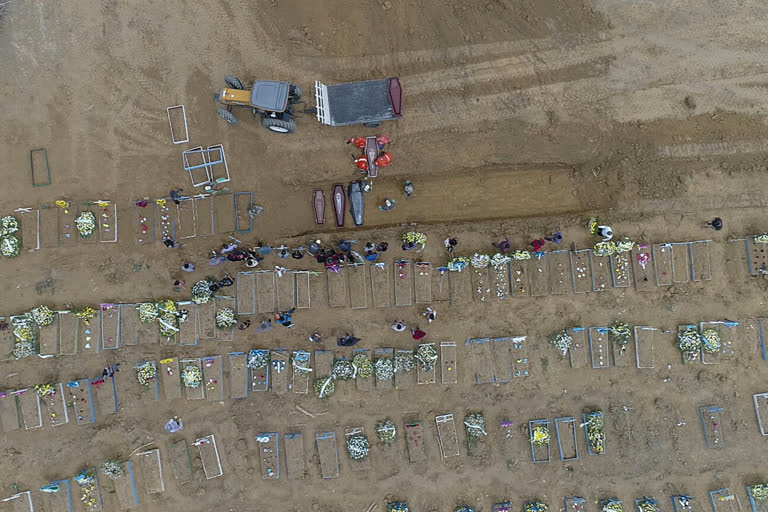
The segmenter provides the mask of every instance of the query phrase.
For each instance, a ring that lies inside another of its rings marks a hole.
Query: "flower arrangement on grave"
[[[678,334],[678,346],[686,359],[691,360],[696,360],[698,357],[702,343],[701,335],[694,329],[690,328]]]
[[[484,415],[481,411],[476,413],[470,413],[465,417],[464,422],[468,443],[487,435],[485,428],[485,420]]]
[[[768,233],[763,233],[765,234],[758,235],[754,237],[754,242],[758,244],[768,244]]]
[[[625,322],[620,321],[616,321],[608,328],[609,338],[612,342],[619,346],[622,352],[625,350],[632,336],[630,328]]]
[[[270,352],[267,350],[260,350],[249,353],[247,366],[252,369],[261,369],[265,368],[269,365],[270,361]]]
[[[90,320],[97,315],[97,311],[93,308],[89,306],[86,306],[81,308],[73,308],[72,312],[73,312],[76,317],[82,320],[85,325],[90,325]]]
[[[158,321],[160,334],[167,338],[174,336],[178,331],[179,313],[175,302],[169,299],[165,299],[156,304],[156,308],[158,312]]]
[[[139,319],[143,323],[151,323],[155,321],[159,315],[159,311],[155,303],[143,303],[138,306]]]
[[[508,263],[512,261],[511,257],[505,254],[501,253],[495,253],[490,259],[490,264],[494,269],[494,270],[498,271],[504,268]]]
[[[509,502],[504,502],[506,503],[501,503],[494,505],[494,512],[513,512],[511,505]]]
[[[394,359],[394,369],[395,373],[402,373],[407,372],[413,369],[415,365],[414,357],[412,353],[403,351],[404,352],[396,352]]]
[[[237,318],[234,311],[232,307],[224,307],[216,311],[215,319],[216,321],[216,326],[221,329],[231,329],[237,322]]]
[[[396,439],[397,435],[397,430],[395,424],[389,419],[385,419],[384,421],[380,421],[376,423],[376,432],[380,441],[386,443],[391,443]]]
[[[367,354],[363,353],[357,353],[354,357],[352,362],[356,370],[356,376],[362,378],[367,378],[371,377],[374,373],[374,368]]]
[[[426,234],[419,232],[411,231],[403,234],[402,237],[402,241],[405,243],[412,243],[422,245],[422,249],[425,245],[427,240]]]
[[[455,512],[475,512],[477,511],[473,508],[468,506],[460,506],[455,509]]]
[[[29,313],[31,316],[33,321],[40,327],[48,326],[54,322],[55,316],[54,312],[46,306],[41,305],[32,309]]]
[[[722,346],[722,342],[718,331],[714,329],[710,328],[703,331],[701,335],[702,347],[704,351],[711,354],[719,351]]]
[[[71,203],[69,201],[63,200],[58,200],[54,203],[58,206],[63,209],[65,214],[69,213],[68,208],[69,208]]]
[[[605,499],[600,501],[601,512],[623,512],[623,506],[622,501],[616,498]]]
[[[301,376],[307,376],[313,371],[309,366],[309,355],[307,352],[297,351],[293,352],[291,361],[295,374]]]
[[[125,475],[124,468],[124,464],[116,460],[110,460],[103,463],[101,467],[101,472],[108,476],[110,479],[116,480],[121,478]]]
[[[75,220],[75,224],[82,238],[87,238],[91,237],[97,225],[97,221],[94,213],[89,210],[81,212]]]
[[[637,505],[639,512],[659,512],[658,503],[657,499],[647,497],[643,497],[643,498],[637,501]]]
[[[517,261],[521,261],[530,260],[531,258],[531,254],[529,251],[525,250],[516,250],[512,255],[512,259],[513,259]]]
[[[545,512],[548,510],[548,506],[544,503],[537,500],[532,501],[525,503],[525,512]]]
[[[756,501],[768,501],[768,483],[759,483],[748,486],[750,493],[751,497]]]
[[[202,373],[200,367],[197,365],[192,364],[185,367],[181,374],[181,379],[185,387],[194,389],[199,387],[202,381]]]
[[[550,433],[548,425],[538,425],[533,427],[531,432],[530,441],[534,446],[542,446],[548,444],[550,441]]]
[[[388,504],[388,512],[409,512],[409,508],[407,503],[403,502],[400,502],[396,503],[392,503]]]
[[[313,389],[317,397],[322,399],[327,398],[331,396],[335,393],[335,384],[334,380],[332,376],[326,376],[322,377],[316,378],[313,384]]]
[[[447,267],[450,271],[456,271],[460,272],[467,267],[469,263],[469,259],[465,257],[455,257],[448,262]]]
[[[96,485],[96,476],[95,469],[91,468],[85,470],[74,478],[75,482],[81,487],[81,501],[87,508],[95,507],[99,499],[99,492]]]
[[[140,384],[146,387],[149,387],[149,383],[154,380],[157,376],[157,367],[154,361],[148,361],[147,362],[141,363],[136,367],[137,371],[137,379]]]
[[[598,454],[604,453],[605,445],[604,414],[599,409],[588,414],[587,413],[585,425],[591,451]]]
[[[334,379],[343,380],[347,380],[355,377],[355,368],[354,364],[350,361],[341,359],[342,360],[335,360],[333,366],[332,371],[332,375]]]
[[[434,367],[438,359],[437,349],[431,344],[421,344],[418,348],[414,358],[420,362],[421,371],[426,372],[431,371]]]
[[[38,353],[38,348],[36,331],[34,328],[34,322],[30,314],[27,314],[11,317],[11,323],[13,327],[13,334],[15,338],[14,348],[12,354],[16,360],[24,358]]]
[[[471,259],[470,258],[470,263],[472,267],[480,269],[489,267],[490,261],[490,256],[483,254],[475,253]]]
[[[0,237],[10,236],[19,231],[19,223],[17,219],[13,216],[5,216],[0,219]]]
[[[209,281],[204,279],[199,281],[194,284],[191,290],[192,292],[192,300],[197,304],[204,304],[209,302],[212,296],[212,291],[211,293],[210,287],[212,283]]]
[[[35,385],[34,388],[35,393],[41,398],[44,398],[48,396],[55,395],[56,391],[54,385],[49,383],[50,384],[43,384]]]
[[[565,356],[569,349],[571,345],[573,340],[572,336],[568,334],[566,330],[563,330],[552,337],[551,342],[557,349],[561,351],[563,356]]]
[[[376,379],[381,381],[386,380],[392,379],[394,372],[394,366],[393,362],[391,358],[380,358],[375,361],[374,366],[376,377]]]
[[[5,257],[13,258],[19,255],[21,251],[22,244],[20,239],[13,235],[9,235],[0,237],[0,254]]]
[[[593,252],[595,256],[602,257],[608,256],[616,252],[616,243],[612,241],[602,241],[595,244],[593,248]]]
[[[635,242],[625,237],[625,238],[615,243],[615,253],[619,254],[631,251],[635,245]]]
[[[358,433],[349,437],[346,442],[347,450],[350,457],[354,460],[361,460],[368,456],[370,446],[367,438],[364,434]]]

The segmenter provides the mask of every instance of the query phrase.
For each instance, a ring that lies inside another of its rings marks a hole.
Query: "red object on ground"
[[[537,239],[532,242],[532,247],[533,245],[534,252],[537,252],[544,247],[545,243],[546,243],[544,239]]]
[[[368,163],[367,158],[364,154],[354,161],[358,168],[364,171],[368,171]]]
[[[364,137],[354,137],[348,141],[352,144],[354,144],[357,148],[362,149],[365,147],[366,142],[366,138]]]
[[[382,147],[390,143],[391,142],[391,138],[385,134],[381,134],[383,135],[378,135],[376,138],[378,143],[380,147]]]
[[[393,161],[393,157],[391,153],[384,153],[378,158],[377,158],[375,162],[377,166],[382,167],[384,167],[388,165]]]
[[[423,330],[419,329],[418,329],[413,332],[413,338],[418,341],[419,340],[423,339],[426,335],[426,334]]]

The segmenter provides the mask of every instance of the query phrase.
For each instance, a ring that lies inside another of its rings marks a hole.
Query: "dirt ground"
[[[180,2],[16,0],[0,23],[0,130],[1,214],[66,201],[108,199],[118,204],[118,243],[74,243],[40,249],[0,263],[6,289],[0,296],[0,313],[12,316],[42,303],[59,310],[74,305],[188,298],[190,284],[206,275],[243,270],[233,264],[210,269],[205,260],[228,236],[190,238],[174,252],[158,243],[139,245],[134,230],[134,200],[166,196],[172,187],[194,192],[179,160],[183,148],[223,143],[232,177],[230,191],[251,191],[264,210],[242,242],[297,246],[313,238],[390,241],[384,261],[415,257],[400,250],[398,239],[406,229],[424,230],[429,240],[420,258],[439,266],[448,260],[441,242],[447,235],[458,237],[460,255],[494,251],[490,244],[509,236],[516,249],[558,229],[565,235],[564,249],[590,247],[586,219],[597,214],[620,235],[645,243],[710,239],[712,280],[637,291],[633,287],[593,293],[473,300],[471,286],[455,306],[435,300],[439,318],[426,328],[421,315],[425,306],[374,308],[368,287],[368,309],[329,308],[324,273],[311,278],[312,307],[295,313],[296,328],[237,332],[233,342],[203,342],[194,348],[147,343],[93,354],[0,362],[0,391],[98,375],[106,364],[122,363],[118,376],[119,414],[97,414],[96,424],[3,432],[0,495],[31,489],[36,510],[51,510],[39,487],[113,458],[125,460],[141,448],[161,448],[165,492],[146,494],[145,474],[137,474],[139,510],[318,511],[383,511],[388,501],[407,500],[415,511],[448,511],[464,503],[484,512],[506,498],[519,510],[535,497],[560,510],[566,496],[584,496],[591,512],[599,499],[617,496],[630,511],[636,498],[655,495],[663,512],[672,512],[671,495],[691,494],[698,512],[711,508],[707,491],[729,486],[744,509],[749,507],[744,485],[765,481],[764,442],[755,420],[751,394],[767,392],[756,317],[764,316],[767,281],[748,275],[743,242],[728,241],[765,231],[768,71],[765,2],[746,0],[728,4],[686,0],[486,0],[479,2],[420,0],[207,0]],[[133,367],[138,361],[215,355],[260,348],[330,350],[350,358],[351,350],[335,347],[335,337],[350,331],[361,338],[360,348],[415,348],[414,340],[389,328],[397,318],[426,329],[429,342],[456,341],[459,382],[394,390],[355,391],[354,382],[342,382],[328,402],[303,394],[252,393],[248,399],[216,401],[152,400],[138,390]],[[236,128],[217,118],[214,95],[228,73],[242,78],[287,80],[303,84],[310,109],[314,79],[332,83],[399,75],[404,89],[404,119],[384,125],[395,161],[375,180],[362,228],[335,229],[330,215],[319,230],[311,212],[311,190],[358,179],[345,140],[373,130],[322,126],[310,114],[299,117],[297,134],[286,137],[267,132],[244,111]],[[546,340],[565,327],[606,325],[616,320],[660,329],[654,344],[654,368],[573,369]],[[532,464],[526,422],[581,414],[593,407],[606,411],[607,454],[588,456],[583,431],[578,430],[579,461],[561,462],[554,443],[550,464]],[[466,338],[527,335],[530,375],[505,384],[476,385]],[[740,322],[728,334],[735,354],[717,365],[682,365],[672,336],[678,324],[725,319]],[[262,480],[260,446],[254,438],[259,432],[304,433],[305,479]],[[466,412],[483,411],[488,425],[487,452],[483,457],[469,457],[463,428],[459,428],[460,456],[442,461],[433,417],[452,412],[459,427]],[[178,484],[171,467],[168,444],[215,433],[224,476],[206,481],[196,449],[191,450],[194,480]],[[426,462],[409,464],[403,435],[390,447],[374,442],[374,423],[387,416],[398,425],[417,418],[425,423]],[[314,433],[334,430],[339,441],[340,478],[322,480]],[[369,469],[353,466],[342,443],[345,427],[364,426],[373,443]],[[723,406],[724,447],[707,450],[698,414],[699,405]],[[182,103],[186,107],[191,143],[172,145],[165,108]],[[32,187],[28,151],[47,147],[52,185]],[[104,510],[121,510],[113,484],[103,477]],[[165,434],[163,424],[175,413],[184,419],[183,432]],[[725,219],[724,231],[705,230],[701,224],[717,215]],[[415,196],[406,201],[400,190],[408,178],[415,184]],[[187,259],[198,263],[197,272],[183,276],[179,266]],[[326,337],[322,348],[307,341],[316,328]],[[386,197],[398,199],[391,213],[376,209]],[[322,271],[306,257],[291,268]],[[172,280],[184,278],[188,290],[172,292]],[[17,501],[0,503],[0,510],[19,510]],[[282,261],[271,255],[262,264],[270,268]],[[502,420],[515,422],[508,437]]]

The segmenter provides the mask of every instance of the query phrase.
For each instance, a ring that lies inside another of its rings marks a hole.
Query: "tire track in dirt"
[[[705,143],[692,143],[673,145],[665,145],[657,147],[657,155],[666,158],[693,159],[705,157],[709,157],[726,156],[740,154],[751,154],[768,152],[768,141],[743,141],[739,142]]]

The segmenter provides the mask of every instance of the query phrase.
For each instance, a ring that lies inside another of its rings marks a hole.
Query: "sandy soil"
[[[558,228],[565,234],[565,249],[590,246],[584,227],[589,215],[600,215],[618,233],[646,243],[711,239],[712,281],[636,289],[478,301],[468,292],[453,305],[435,301],[439,319],[427,329],[429,342],[457,342],[459,383],[363,393],[346,381],[328,402],[300,394],[252,393],[249,399],[216,401],[152,400],[136,386],[133,365],[142,360],[209,356],[260,347],[333,351],[350,357],[331,340],[347,331],[362,337],[361,348],[414,348],[413,340],[388,328],[397,317],[419,325],[423,307],[329,308],[325,276],[312,277],[312,308],[297,312],[295,329],[236,333],[234,341],[183,347],[153,343],[90,354],[0,362],[0,389],[12,390],[97,375],[105,365],[119,362],[120,413],[107,415],[99,403],[96,424],[3,432],[0,494],[32,489],[37,510],[50,510],[39,487],[112,458],[126,459],[141,447],[161,449],[165,492],[147,495],[144,474],[137,470],[140,510],[220,509],[235,512],[278,510],[364,511],[372,501],[380,512],[391,500],[407,500],[414,511],[444,511],[465,503],[484,511],[505,498],[521,509],[524,500],[538,498],[561,510],[564,496],[584,495],[591,511],[599,499],[617,495],[630,508],[639,496],[656,496],[663,512],[671,511],[671,494],[691,493],[701,511],[710,507],[707,491],[728,486],[748,508],[744,485],[766,479],[751,394],[767,391],[757,330],[768,282],[747,275],[743,243],[727,241],[765,231],[768,74],[763,2],[743,0],[736,5],[684,0],[404,1],[343,0],[306,2],[226,0],[174,3],[100,0],[56,3],[33,0],[13,3],[0,27],[1,172],[7,179],[0,193],[0,211],[105,198],[118,204],[119,242],[58,244],[56,217],[44,216],[41,249],[1,263],[6,290],[0,297],[0,313],[14,314],[43,303],[52,307],[189,296],[171,291],[172,280],[224,273],[205,264],[209,251],[227,240],[227,234],[189,239],[175,252],[156,244],[139,245],[133,228],[135,199],[165,196],[172,187],[193,191],[179,161],[183,148],[223,143],[232,175],[231,191],[251,191],[265,211],[242,241],[297,246],[316,236],[330,243],[341,237],[391,242],[385,261],[414,256],[398,249],[398,237],[413,224],[429,236],[423,259],[441,265],[447,260],[441,242],[448,234],[459,238],[457,253],[468,256],[507,236],[520,248]],[[311,190],[357,179],[345,140],[371,130],[321,126],[310,114],[300,117],[296,136],[274,136],[243,112],[236,128],[216,117],[213,94],[230,72],[243,78],[291,80],[310,90],[314,79],[331,83],[397,75],[404,85],[405,118],[385,126],[396,162],[382,171],[368,200],[365,228],[337,230],[330,217],[319,231],[311,214]],[[654,343],[654,368],[573,369],[545,340],[564,327],[605,325],[617,319],[661,329]],[[588,456],[582,430],[578,432],[580,460],[562,463],[554,445],[550,464],[532,464],[526,426],[530,419],[576,416],[595,406],[606,411],[607,454]],[[527,335],[531,375],[508,384],[474,385],[473,360],[463,342],[469,337]],[[410,464],[402,435],[393,446],[373,445],[369,469],[357,470],[340,444],[346,427],[364,426],[372,441],[375,421],[386,416],[398,425],[419,418],[425,425],[427,462]],[[740,322],[729,334],[735,355],[717,365],[682,365],[671,333],[681,323],[726,319]],[[262,480],[257,432],[304,433],[305,479]],[[435,433],[434,415],[453,413],[458,421],[477,409],[485,412],[489,433],[485,457],[468,456],[464,431],[459,427],[460,456],[443,463]],[[191,450],[194,480],[181,485],[171,469],[169,443],[216,434],[224,476],[206,481],[196,449]],[[339,440],[340,478],[323,481],[313,434],[334,429]],[[706,449],[697,407],[722,405],[725,449]],[[165,107],[185,104],[191,137],[189,145],[171,144]],[[31,187],[28,151],[47,147],[53,182],[49,187]],[[112,482],[103,481],[105,510],[121,510]],[[161,427],[174,413],[184,418],[184,431],[170,436]],[[701,228],[715,214],[726,220],[722,233]],[[417,194],[406,202],[400,191],[406,178],[414,182]],[[187,259],[200,264],[197,273],[183,276],[178,267]],[[306,341],[316,328],[329,340],[321,348]],[[386,198],[397,198],[397,207],[386,214],[375,207]],[[499,424],[504,418],[513,421],[510,438]],[[293,268],[320,270],[305,259]],[[297,406],[322,415],[312,418],[296,410]],[[7,501],[0,510],[24,510]]]

